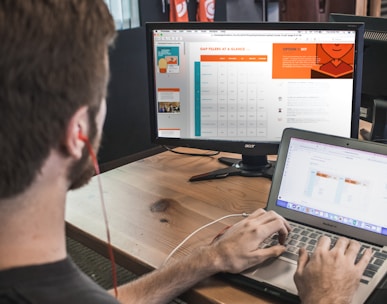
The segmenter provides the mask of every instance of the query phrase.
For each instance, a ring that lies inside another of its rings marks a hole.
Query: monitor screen
[[[362,90],[360,118],[370,122],[372,122],[373,117],[374,101],[376,99],[382,99],[387,101],[387,86],[385,82],[387,71],[387,19],[379,17],[359,16],[353,15],[332,13],[330,16],[330,21],[337,22],[363,22],[365,25],[364,40]]]
[[[346,24],[336,23],[285,23],[281,22],[249,23],[192,23],[146,23],[148,57],[152,142],[165,145],[190,147],[238,153],[242,155],[242,160],[232,163],[233,174],[263,176],[272,175],[272,167],[267,161],[267,155],[276,154],[284,128],[292,127],[354,138],[358,137],[363,40],[363,23]]]

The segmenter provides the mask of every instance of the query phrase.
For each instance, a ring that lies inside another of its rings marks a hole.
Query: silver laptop
[[[294,129],[286,129],[283,134],[267,206],[267,210],[274,210],[290,221],[293,228],[286,242],[287,250],[281,257],[270,260],[239,275],[225,275],[230,279],[251,288],[261,290],[295,302],[299,301],[293,277],[296,269],[298,249],[301,245],[311,252],[319,237],[324,234],[329,236],[334,241],[339,235],[359,240],[366,247],[373,247],[374,255],[363,275],[360,286],[352,303],[364,303],[386,274],[387,264],[387,145],[368,142]],[[260,246],[270,246],[276,243],[275,235]]]

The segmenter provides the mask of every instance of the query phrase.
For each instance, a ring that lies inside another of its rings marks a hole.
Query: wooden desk
[[[271,180],[263,178],[231,177],[224,179],[191,183],[187,181],[191,176],[225,167],[217,161],[217,157],[196,157],[180,155],[168,151],[109,171],[100,175],[102,183],[111,232],[112,243],[116,250],[116,262],[139,274],[160,266],[170,252],[190,233],[203,225],[230,213],[251,212],[266,205]],[[69,193],[66,212],[67,233],[101,253],[106,253],[106,234],[96,176],[89,185],[79,190]],[[266,296],[249,293],[216,278],[209,278],[188,292],[182,297],[190,303],[282,303],[277,299]],[[194,247],[211,241],[213,237],[226,226],[235,222],[240,218],[231,218],[203,230],[191,239],[176,253],[175,257],[187,254]],[[172,201],[165,204],[159,201],[166,198]],[[223,152],[221,156],[235,156]]]

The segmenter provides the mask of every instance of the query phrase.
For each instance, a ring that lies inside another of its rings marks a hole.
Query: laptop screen
[[[291,137],[276,205],[294,211],[326,219],[386,236],[387,230],[385,216],[387,212],[387,156],[385,155],[317,142]]]

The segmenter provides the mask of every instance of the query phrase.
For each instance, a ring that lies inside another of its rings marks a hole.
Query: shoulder
[[[56,304],[69,303],[75,304],[79,303],[86,304],[91,303],[96,304],[100,303],[107,304],[117,304],[118,301],[88,277],[69,259],[54,263],[34,266],[21,267],[0,272],[0,288],[2,291],[0,297],[0,302],[4,304],[3,299],[18,299],[18,303],[58,303]]]

